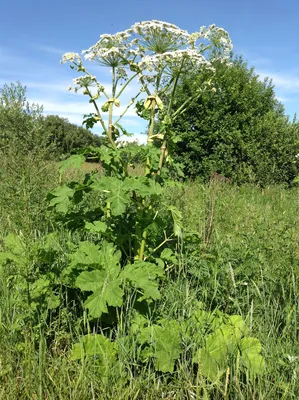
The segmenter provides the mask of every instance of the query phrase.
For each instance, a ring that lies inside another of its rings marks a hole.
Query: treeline
[[[283,105],[277,100],[272,82],[268,79],[261,81],[253,68],[249,68],[246,62],[240,57],[232,57],[229,64],[217,62],[214,73],[204,70],[192,71],[180,81],[174,107],[180,108],[190,96],[202,88],[198,96],[185,113],[174,121],[172,126],[173,140],[172,147],[169,151],[175,162],[181,166],[186,178],[197,178],[207,182],[213,174],[220,174],[236,184],[253,183],[262,186],[273,184],[291,184],[299,174],[299,160],[296,156],[299,152],[299,124],[296,119],[290,120],[285,114]],[[59,159],[64,158],[82,148],[92,146],[102,146],[106,137],[99,137],[88,130],[71,123],[66,119],[53,115],[44,117],[40,105],[29,104],[26,99],[26,88],[19,83],[4,85],[0,91],[0,149],[9,148],[19,152],[37,151],[45,156]]]
[[[100,146],[105,139],[94,134],[87,129],[71,123],[65,118],[54,115],[43,116],[42,112],[43,110],[42,106],[35,104],[30,104],[26,98],[26,88],[18,82],[17,83],[5,84],[0,90],[0,151],[8,153],[14,152],[20,154],[36,153],[43,154],[45,158],[57,159],[64,158],[73,153],[78,149],[90,146]]]

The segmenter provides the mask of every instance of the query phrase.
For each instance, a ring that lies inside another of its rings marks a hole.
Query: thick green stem
[[[147,144],[150,145],[152,144],[151,137],[152,137],[154,133],[155,111],[156,103],[153,99],[152,103],[151,114],[148,132]],[[146,176],[150,173],[151,167],[151,162],[150,157],[147,157],[146,164],[145,172],[145,176]]]
[[[144,258],[145,247],[146,243],[147,231],[146,228],[142,233],[142,238],[140,247],[138,256],[139,260],[143,260]]]
[[[116,151],[116,145],[114,141],[113,134],[113,130],[112,132],[113,126],[113,107],[114,103],[112,100],[109,104],[109,108],[108,125],[108,131],[107,133],[108,139],[110,143]],[[113,67],[112,70],[112,98],[114,98],[115,97],[116,87],[115,70],[115,67]]]
[[[161,172],[163,165],[166,154],[167,146],[167,142],[168,141],[164,140],[162,145],[161,148],[161,152],[159,160],[159,164],[158,168],[157,175],[161,175]]]
[[[147,231],[146,229],[142,231],[141,227],[139,222],[137,222],[135,231],[136,237],[135,254],[134,259],[137,260],[141,260],[141,262],[144,258],[145,248],[146,243]]]

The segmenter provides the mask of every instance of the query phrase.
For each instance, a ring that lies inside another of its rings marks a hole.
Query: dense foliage
[[[237,183],[249,182],[264,185],[276,183],[290,183],[298,173],[298,165],[295,156],[299,151],[299,123],[290,121],[284,114],[283,106],[277,101],[272,83],[267,79],[261,82],[257,74],[240,58],[234,58],[231,65],[220,63],[215,64],[216,70],[212,77],[208,74],[200,71],[194,73],[182,80],[176,99],[177,108],[208,79],[212,80],[214,87],[210,90],[205,90],[192,104],[183,116],[174,120],[174,130],[179,136],[179,140],[175,147],[176,159],[184,165],[184,171],[187,176],[198,176],[207,181],[214,172],[219,173]]]
[[[72,154],[78,150],[91,146],[100,147],[104,143],[105,139],[92,133],[87,129],[71,123],[65,118],[60,117],[56,115],[47,115],[42,122],[42,132],[48,139],[48,145],[55,145],[55,153],[57,157],[66,156]]]
[[[43,107],[36,104],[31,104],[27,101],[26,94],[26,87],[19,82],[16,83],[6,84],[0,89],[0,151],[8,155],[11,151],[20,155],[26,155],[35,153],[41,155],[42,152],[45,158],[57,159],[61,157],[65,157],[73,153],[78,149],[90,146],[99,146],[106,140],[96,135],[92,134],[89,130],[71,123],[67,119],[52,115],[42,116]]]
[[[25,154],[36,151],[39,152],[47,146],[47,138],[43,135],[42,130],[43,119],[42,116],[42,108],[38,105],[29,103],[26,98],[26,88],[18,82],[17,83],[5,84],[0,90],[0,150],[5,152],[13,149],[14,152]]]

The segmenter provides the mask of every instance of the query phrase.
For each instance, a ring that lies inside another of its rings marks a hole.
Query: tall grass
[[[216,181],[207,186],[194,182],[169,187],[165,195],[171,197],[183,213],[185,228],[184,241],[180,243],[181,257],[177,270],[177,279],[162,288],[161,314],[178,320],[191,316],[195,301],[202,301],[207,309],[242,315],[250,329],[250,334],[261,340],[266,364],[266,374],[247,385],[246,377],[228,376],[227,388],[204,380],[199,371],[190,368],[190,353],[187,342],[175,375],[159,375],[150,368],[138,369],[135,364],[137,344],[127,338],[121,328],[116,333],[116,339],[122,349],[117,367],[104,379],[95,364],[73,361],[69,355],[72,343],[77,342],[86,324],[85,318],[77,320],[74,300],[61,306],[54,316],[50,310],[46,318],[41,314],[37,326],[26,325],[19,312],[16,297],[18,288],[11,288],[2,271],[0,278],[0,399],[160,399],[295,399],[299,397],[299,386],[297,376],[299,372],[298,331],[299,227],[299,189],[288,190],[281,187],[271,187],[263,190],[250,186],[236,187],[226,183]],[[47,213],[46,193],[60,181],[57,168],[36,160],[2,160],[0,188],[0,238],[11,232],[21,232],[32,239],[42,236],[50,228]],[[167,273],[172,274],[171,267]]]

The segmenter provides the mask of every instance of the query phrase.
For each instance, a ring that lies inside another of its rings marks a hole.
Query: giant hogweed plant
[[[91,316],[100,317],[102,313],[108,311],[107,306],[117,307],[123,304],[124,288],[128,285],[137,290],[139,300],[155,300],[159,298],[158,281],[163,275],[163,259],[157,257],[174,236],[181,237],[181,214],[172,204],[160,205],[165,170],[172,161],[168,151],[171,140],[171,126],[176,117],[183,113],[204,88],[200,88],[179,109],[174,105],[175,94],[180,77],[192,68],[213,68],[208,58],[215,57],[226,59],[231,51],[231,43],[227,32],[213,25],[191,34],[171,24],[158,21],[147,21],[135,24],[130,28],[114,35],[104,34],[97,43],[83,52],[85,61],[97,63],[110,69],[111,75],[110,91],[101,84],[97,77],[91,74],[78,53],[65,53],[61,62],[70,62],[70,67],[83,74],[74,80],[73,90],[83,92],[94,106],[95,112],[85,116],[84,122],[88,128],[99,122],[108,140],[108,145],[94,151],[104,167],[105,177],[100,177],[95,174],[87,175],[82,185],[74,182],[54,190],[50,204],[59,212],[64,213],[64,221],[95,235],[93,243],[85,241],[79,244],[72,266],[77,270],[79,265],[83,269],[76,278],[76,285],[84,291],[94,291],[85,303]],[[132,106],[140,117],[148,120],[147,146],[142,150],[145,161],[144,176],[130,176],[129,167],[130,161],[135,154],[117,146],[120,133],[128,133],[120,122]],[[98,208],[91,215],[90,210],[84,213],[80,207],[84,201],[84,193],[97,192],[99,196]],[[126,106],[114,117],[115,109],[121,107],[121,97],[134,81],[138,89]],[[85,157],[78,155],[66,161],[62,168],[72,162],[81,163]],[[169,214],[172,218],[173,232],[169,232]],[[159,120],[159,132],[155,134],[155,122]],[[91,263],[88,258],[91,253],[97,258]],[[164,237],[159,241],[160,232],[164,232]]]
[[[95,173],[87,174],[83,182],[74,181],[58,187],[49,195],[49,204],[59,221],[70,231],[74,241],[69,247],[68,264],[54,281],[81,290],[90,319],[98,319],[113,312],[118,318],[118,329],[121,330],[121,316],[128,307],[139,309],[138,304],[152,305],[160,299],[160,283],[165,277],[165,270],[175,263],[176,258],[173,244],[182,241],[182,215],[173,205],[162,203],[162,192],[171,164],[171,144],[179,138],[172,136],[172,124],[204,90],[212,90],[210,82],[195,90],[193,95],[177,108],[175,101],[175,94],[181,76],[196,68],[205,68],[213,72],[211,61],[216,58],[226,61],[231,50],[231,43],[227,32],[213,25],[191,34],[171,24],[158,21],[146,21],[134,25],[129,29],[114,35],[104,34],[96,44],[83,52],[83,57],[76,53],[63,54],[62,63],[70,62],[70,67],[81,74],[70,89],[83,93],[94,107],[94,113],[85,116],[84,122],[88,128],[100,123],[108,145],[87,150],[100,160],[105,172],[104,176]],[[157,318],[154,324],[137,313],[132,320],[131,334],[137,335],[136,341],[143,349],[139,358],[144,362],[154,358],[156,371],[171,372],[182,351],[181,339],[187,332],[176,321],[169,321]],[[84,336],[73,350],[73,358],[79,358],[84,355],[97,355],[103,373],[117,358],[117,344],[101,334]],[[120,134],[127,134],[126,128],[121,125],[122,119],[133,106],[138,116],[148,121],[147,146],[133,151],[119,145]],[[57,302],[50,294],[54,279],[46,280],[35,272],[26,283],[27,293],[30,293],[30,286],[42,284],[41,294],[55,307]],[[108,67],[111,73],[110,91],[101,84],[97,77],[89,73],[84,61]],[[210,354],[209,362],[202,366],[203,374],[215,378],[219,367],[225,365],[227,351],[223,350],[223,355]],[[137,151],[144,160],[144,175],[138,177],[130,175],[130,165]],[[62,175],[67,167],[80,167],[85,160],[84,154],[77,154],[62,162],[60,170]],[[122,94],[133,84],[139,88],[127,105],[122,106]],[[13,249],[8,247],[8,251],[2,254],[2,260],[19,261]],[[222,336],[223,329],[211,334],[211,343],[218,338],[226,349],[227,345]],[[194,362],[202,363],[202,355],[207,355],[210,350],[204,347],[195,355]],[[235,353],[242,347],[236,339]],[[234,328],[226,328],[231,336]],[[239,333],[239,341],[246,335]],[[261,353],[258,345],[256,351]]]

